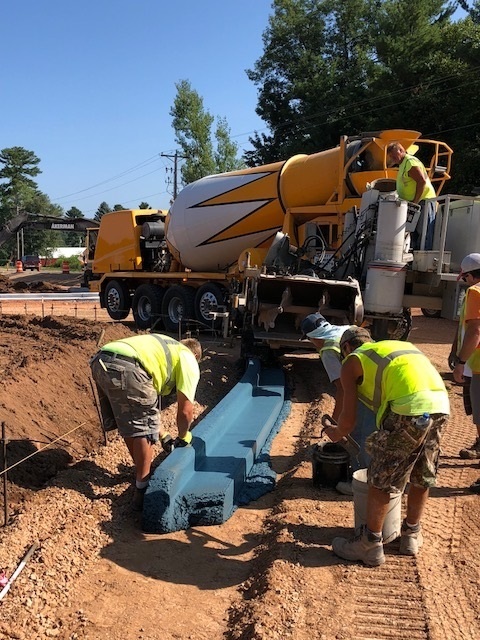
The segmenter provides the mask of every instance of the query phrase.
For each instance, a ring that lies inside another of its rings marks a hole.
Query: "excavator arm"
[[[88,228],[99,228],[99,222],[94,220],[83,218],[64,218],[52,216],[45,216],[33,214],[25,211],[19,213],[11,218],[4,227],[0,229],[0,247],[7,242],[19,231],[24,228],[28,228],[36,230],[71,231],[82,232],[86,233]]]

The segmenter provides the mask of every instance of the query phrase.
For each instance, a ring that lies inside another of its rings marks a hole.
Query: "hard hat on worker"
[[[373,341],[369,330],[363,327],[353,325],[343,333],[340,339],[340,348],[342,348],[344,344],[356,338],[363,338],[369,341]]]
[[[312,337],[324,337],[321,335],[310,335],[317,331],[321,332],[323,327],[323,331],[331,327],[331,325],[320,312],[316,312],[308,315],[303,320],[300,327],[302,332],[302,340]]]
[[[471,253],[464,257],[461,263],[461,271],[457,278],[457,281],[463,278],[467,274],[474,271],[480,270],[480,253]]]

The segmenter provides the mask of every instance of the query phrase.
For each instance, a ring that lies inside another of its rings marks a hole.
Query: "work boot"
[[[475,441],[471,447],[461,449],[459,453],[460,458],[465,459],[480,459],[480,437],[477,437]]]
[[[171,435],[167,432],[160,437],[162,448],[165,453],[170,454],[174,447],[174,442],[175,442]]]
[[[423,537],[420,524],[417,524],[412,527],[408,527],[406,521],[404,520],[401,527],[401,536],[399,552],[401,555],[416,556],[423,543]]]
[[[469,488],[470,491],[476,494],[480,494],[480,478],[478,478]]]
[[[146,488],[141,489],[135,488],[134,495],[132,501],[132,507],[134,511],[142,511],[143,509],[144,498],[146,490]]]
[[[340,493],[344,495],[351,496],[353,496],[353,491],[352,484],[353,483],[344,481],[339,481],[336,486],[336,490]]]
[[[333,539],[332,544],[333,552],[338,556],[346,560],[357,561],[361,561],[368,566],[379,566],[385,562],[384,550],[381,535],[379,536],[369,531],[364,524],[361,527],[352,539],[337,537]]]

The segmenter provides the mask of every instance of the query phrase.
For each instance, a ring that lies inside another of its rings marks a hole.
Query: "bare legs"
[[[388,511],[389,501],[390,497],[389,494],[374,487],[369,485],[368,487],[367,506],[367,528],[373,532],[382,532],[384,521]],[[429,494],[429,490],[418,486],[410,485],[407,500],[407,513],[406,518],[408,523],[414,525],[419,523]]]
[[[135,466],[137,482],[147,482],[150,476],[151,467],[153,456],[153,447],[148,441],[146,437],[129,437],[124,439]]]

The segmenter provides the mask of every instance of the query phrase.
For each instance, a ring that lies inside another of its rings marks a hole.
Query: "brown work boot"
[[[480,459],[480,437],[477,437],[475,441],[471,447],[461,449],[459,453],[460,458],[465,459]]]
[[[416,556],[423,543],[423,536],[421,531],[421,527],[419,523],[412,527],[408,527],[405,520],[404,520],[401,527],[401,536],[399,552],[401,555]]]
[[[382,537],[370,532],[364,524],[352,539],[340,537],[333,538],[332,547],[334,553],[345,560],[360,561],[369,566],[378,566],[385,563],[385,559],[383,546]]]

